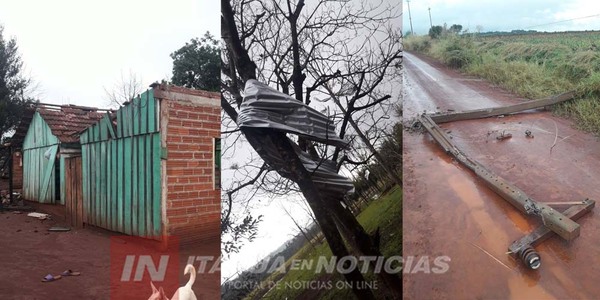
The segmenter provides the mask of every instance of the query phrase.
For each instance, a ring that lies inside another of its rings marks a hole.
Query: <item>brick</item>
[[[166,210],[167,217],[175,216],[179,216],[186,215],[186,212],[187,208],[170,208]]]
[[[185,174],[183,169],[179,169],[167,168],[167,175],[170,176],[176,176],[183,175]]]
[[[167,139],[167,143],[173,143],[182,142],[182,140],[181,136],[173,135],[168,135]]]
[[[220,130],[221,111],[219,106],[204,106],[183,100],[181,101],[167,101],[169,120],[167,132],[167,145],[168,150],[167,169],[167,232],[177,235],[181,235],[180,241],[190,241],[211,236],[218,239],[220,232],[220,214],[221,194],[220,190],[215,190],[213,181],[214,166],[213,139],[221,137]],[[199,91],[174,87],[177,92],[194,95]],[[220,101],[220,97],[216,97],[215,102]]]
[[[173,224],[175,225],[180,224],[178,225],[190,223],[189,222],[189,217],[185,216],[167,216],[168,222],[169,224]]]
[[[188,208],[186,207],[198,206],[198,204],[199,200],[172,200],[174,201],[170,201],[171,206],[175,208],[184,207]]]

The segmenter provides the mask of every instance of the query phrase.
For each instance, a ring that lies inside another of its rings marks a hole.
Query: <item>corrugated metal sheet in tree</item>
[[[270,129],[281,132],[296,134],[310,140],[340,147],[346,147],[349,143],[336,135],[334,124],[324,115],[307,105],[256,80],[248,80],[245,86],[244,97],[238,118],[238,126],[243,127]],[[307,171],[311,173],[312,179],[321,194],[325,196],[337,196],[341,194],[352,193],[354,189],[353,183],[347,178],[338,174],[334,162],[329,160],[314,161],[309,154],[301,150],[296,144],[292,143],[294,149]],[[288,175],[285,169],[287,162],[283,161],[273,145],[253,145],[263,159],[284,176]]]

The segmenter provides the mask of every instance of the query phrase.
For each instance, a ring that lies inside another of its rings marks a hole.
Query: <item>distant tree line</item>
[[[492,31],[484,32],[480,33],[480,36],[487,36],[502,35],[506,35],[525,34],[536,34],[541,32],[534,30],[513,30],[509,32],[507,31]]]
[[[432,39],[437,39],[443,37],[447,35],[458,34],[468,34],[468,29],[463,30],[463,26],[459,24],[454,24],[447,28],[447,24],[442,25],[436,25],[431,27],[428,34]],[[535,30],[525,30],[519,29],[508,31],[495,31],[481,32],[482,27],[477,25],[477,31],[479,36],[507,35],[522,34],[534,34],[539,32]]]
[[[429,36],[434,39],[439,38],[442,36],[450,34],[459,34],[462,32],[463,26],[459,24],[454,24],[452,25],[448,28],[446,23],[445,22],[443,26],[438,25],[434,26],[431,27],[429,31]]]

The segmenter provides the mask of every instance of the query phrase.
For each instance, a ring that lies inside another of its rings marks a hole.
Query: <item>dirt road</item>
[[[542,258],[542,268],[532,272],[506,254],[508,246],[515,240],[535,229],[540,223],[533,217],[526,217],[476,179],[475,175],[445,154],[429,134],[404,134],[404,238],[403,245],[405,262],[408,256],[429,256],[432,262],[434,257],[445,255],[451,258],[449,271],[443,274],[426,274],[422,269],[415,274],[404,274],[405,299],[598,299],[600,295],[600,212],[598,207],[578,221],[581,226],[581,236],[569,243],[555,236],[536,247]],[[461,149],[493,171],[515,184],[534,199],[541,202],[558,201],[576,201],[588,198],[600,200],[600,142],[597,137],[575,130],[572,122],[554,116],[549,112],[530,112],[513,116],[456,122],[442,125]],[[478,79],[463,76],[429,59],[409,53],[404,54],[404,118],[410,118],[421,112],[473,109],[518,103],[523,100],[510,93]],[[513,138],[498,142],[495,137],[502,132],[511,133]],[[525,130],[530,130],[534,136],[533,140],[525,137]],[[415,268],[404,264],[405,272]],[[496,261],[478,247],[483,249],[500,261]],[[558,141],[551,151],[554,140]]]

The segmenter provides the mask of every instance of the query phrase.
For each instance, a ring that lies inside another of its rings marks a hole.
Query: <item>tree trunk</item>
[[[304,196],[312,210],[318,223],[337,262],[341,258],[346,257],[350,255],[336,226],[334,216],[335,212],[331,211],[325,201],[320,195],[311,178],[309,173],[304,167],[285,134],[264,130],[248,128],[241,128],[242,133],[246,136],[248,141],[256,148],[260,145],[274,144],[277,149],[279,154],[283,160],[288,163],[286,171],[292,174],[290,179],[297,183]],[[363,288],[366,286],[364,277],[358,268],[356,268],[343,276],[352,287],[354,294],[360,299],[375,299],[373,292],[369,289]]]
[[[328,203],[328,207],[333,213],[337,225],[347,241],[352,245],[352,248],[360,252],[359,255],[383,257],[379,249],[379,245],[374,245],[371,238],[353,214],[348,210],[343,208],[339,200],[329,199],[332,201],[325,201]],[[400,299],[402,295],[402,281],[398,276],[382,272],[381,272],[376,275],[390,288],[390,291],[395,298]],[[375,263],[373,260],[370,265],[375,269]]]

